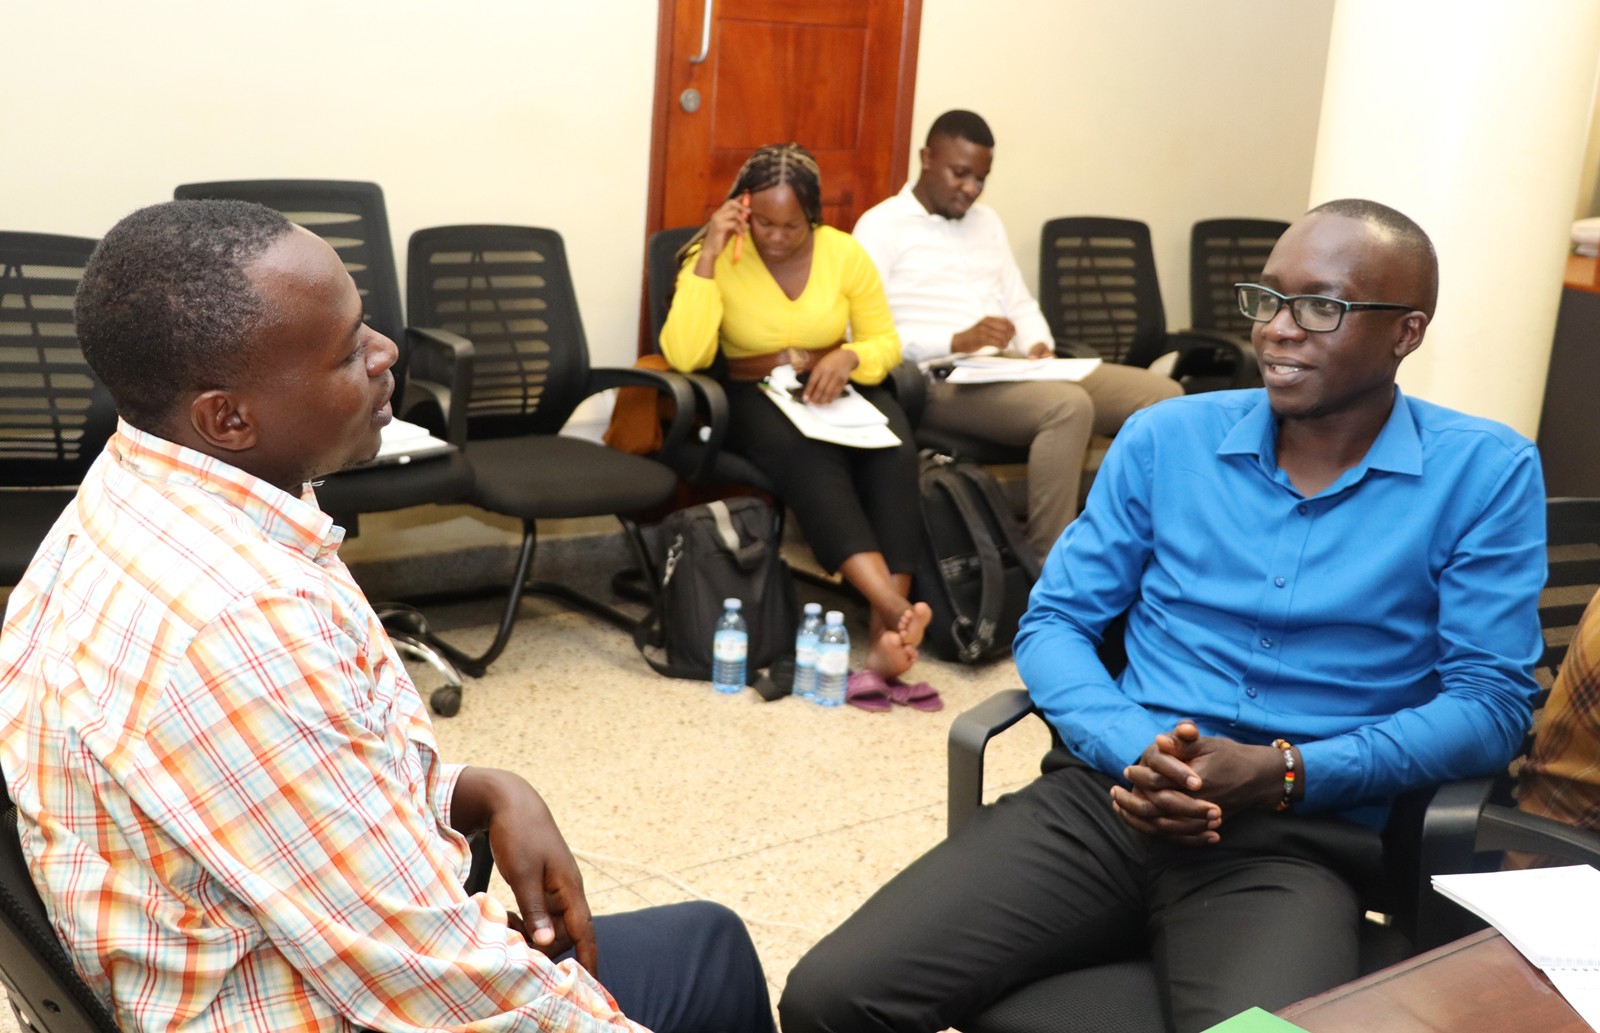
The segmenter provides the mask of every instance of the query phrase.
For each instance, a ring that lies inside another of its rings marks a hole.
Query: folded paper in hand
[[[895,447],[901,441],[889,427],[887,417],[870,402],[848,386],[838,399],[827,405],[810,405],[800,401],[790,393],[801,385],[791,365],[776,367],[762,385],[763,391],[806,437],[850,447],[869,448]]]

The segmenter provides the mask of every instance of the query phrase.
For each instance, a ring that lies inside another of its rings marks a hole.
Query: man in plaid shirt
[[[773,1030],[763,973],[742,923],[726,908],[698,903],[591,920],[577,867],[539,794],[517,774],[442,762],[422,703],[374,613],[335,552],[344,534],[319,510],[307,481],[374,456],[390,411],[396,345],[363,323],[358,291],[331,246],[267,208],[235,202],[183,201],[144,208],[113,227],[88,264],[76,303],[83,353],[118,402],[120,426],[12,594],[0,640],[0,766],[19,809],[23,848],[56,930],[82,973],[126,1029],[587,1031],[637,1028],[705,1030]],[[469,857],[465,835],[485,831],[518,911],[462,888]]]

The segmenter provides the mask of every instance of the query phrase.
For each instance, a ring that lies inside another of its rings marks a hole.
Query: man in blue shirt
[[[1430,240],[1408,217],[1375,202],[1342,200],[1317,207],[1281,237],[1257,283],[1237,288],[1262,368],[1265,389],[1184,397],[1134,415],[1115,440],[1084,511],[1053,549],[1015,642],[1018,667],[1033,698],[1065,742],[1032,785],[988,807],[890,883],[809,954],[791,974],[780,1010],[784,1030],[936,1030],[960,1023],[1014,988],[1047,975],[1134,955],[1154,958],[1169,1025],[1180,1032],[1203,1029],[1253,1005],[1274,1009],[1355,977],[1362,892],[1383,877],[1380,831],[1393,798],[1406,790],[1488,772],[1509,761],[1528,724],[1541,639],[1536,605],[1544,574],[1543,485],[1535,447],[1507,427],[1405,397],[1393,383],[1400,362],[1421,344],[1437,298],[1437,262]],[[1109,624],[1126,612],[1127,669],[1113,677],[1095,652]]]

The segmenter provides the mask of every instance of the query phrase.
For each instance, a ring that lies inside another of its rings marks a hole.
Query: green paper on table
[[[1306,1033],[1303,1029],[1258,1007],[1250,1009],[1209,1028],[1203,1033]]]

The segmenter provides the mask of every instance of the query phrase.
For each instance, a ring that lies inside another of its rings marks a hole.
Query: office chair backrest
[[[414,323],[449,330],[472,341],[474,349],[472,389],[467,408],[468,439],[558,433],[582,399],[589,373],[587,345],[561,235],[553,229],[499,225],[462,225],[422,229],[412,235],[408,251],[407,302]]]
[[[660,334],[668,312],[680,266],[676,258],[677,251],[699,230],[700,226],[685,226],[662,229],[650,235],[647,244],[647,299],[650,322],[650,343],[652,350],[659,351]]]
[[[1049,220],[1043,227],[1040,256],[1039,301],[1054,338],[1091,345],[1108,362],[1145,366],[1165,352],[1167,329],[1148,225],[1134,220],[1094,217],[1068,217]]]
[[[75,486],[117,426],[115,408],[108,392],[92,374],[78,346],[73,309],[75,292],[96,240],[34,233],[0,232],[0,484],[9,487]]]
[[[17,811],[0,776],[0,871],[0,977],[22,1030],[28,1033],[117,1033],[118,1027],[107,1009],[78,975],[54,931],[44,905],[34,885],[23,854],[18,832]]]
[[[1246,218],[1224,218],[1198,221],[1192,227],[1190,255],[1190,285],[1191,327],[1234,334],[1249,339],[1253,323],[1239,311],[1233,284],[1254,281],[1258,278],[1273,247],[1289,224],[1281,221]]]
[[[395,342],[400,353],[393,369],[397,385],[404,385],[409,360],[398,275],[383,193],[377,183],[329,180],[241,180],[183,184],[174,190],[175,199],[228,199],[255,202],[278,211],[332,245],[355,282],[363,301],[365,322]]]

